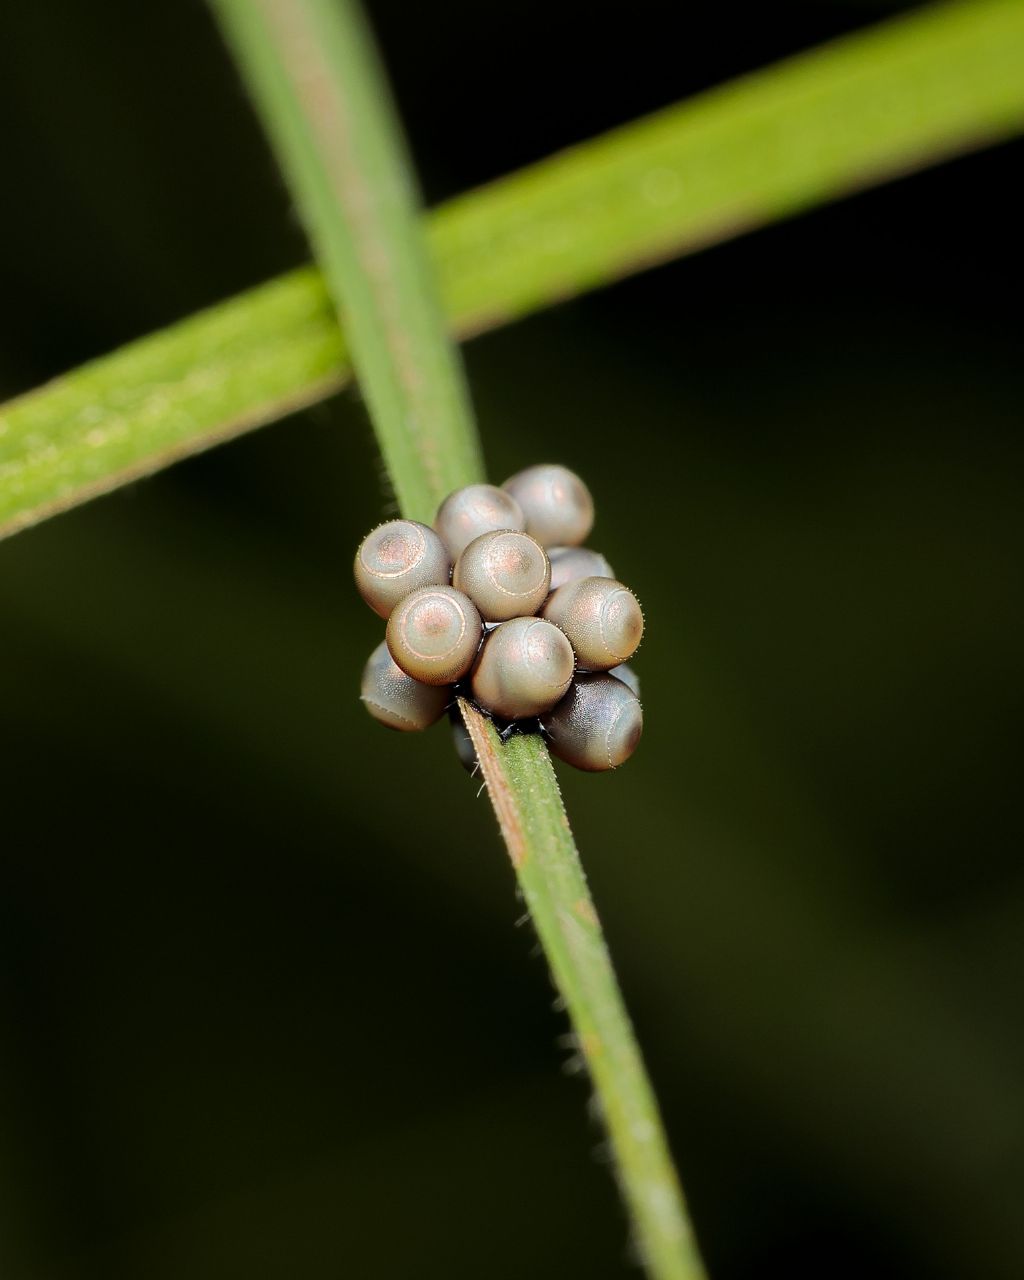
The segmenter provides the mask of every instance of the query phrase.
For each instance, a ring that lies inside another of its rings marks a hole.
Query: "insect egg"
[[[446,546],[453,560],[457,559],[469,544],[484,533],[500,530],[525,531],[526,519],[517,501],[509,494],[493,485],[475,484],[453,491],[442,503],[435,518],[434,528]]]
[[[568,637],[577,656],[579,666],[586,670],[605,671],[628,660],[638,647],[643,634],[644,623],[641,608],[633,593],[616,579],[589,577],[562,586],[550,596],[542,611],[542,616],[558,625]]]
[[[584,482],[571,470],[556,464],[544,464],[528,468],[507,479],[502,487],[517,501],[526,518],[525,530],[544,546],[575,546],[583,542],[591,531],[594,519],[594,505],[592,497]]]
[[[361,687],[361,698],[369,713],[380,722],[392,728],[405,731],[425,730],[441,717],[450,699],[450,692],[447,688],[427,685],[410,677],[394,661],[383,640],[372,653],[364,668]]]
[[[476,750],[468,730],[459,714],[455,713],[452,717],[451,723],[453,743],[457,756],[464,769],[472,775],[476,774],[478,766]]]
[[[585,577],[597,577],[614,578],[615,574],[605,557],[598,552],[582,547],[559,546],[548,548],[548,554],[551,565],[551,591],[556,590],[567,583],[580,580]]]
[[[395,606],[412,591],[421,587],[448,584],[451,562],[441,537],[426,525],[410,520],[399,519],[387,522],[372,530],[361,543],[354,561],[354,575],[357,588],[365,601],[382,617],[387,618]]]
[[[640,696],[640,680],[633,668],[626,664],[621,664],[610,669],[607,674],[627,685],[638,699]]]
[[[479,703],[494,714],[510,719],[528,718],[549,710],[563,697],[572,679],[575,662],[571,645],[559,629],[551,624],[535,617],[520,617],[501,624],[488,635],[472,678],[472,691]]]
[[[643,719],[642,708],[635,694],[622,681],[603,673],[579,673],[567,695],[543,721],[552,753],[573,766],[586,771],[601,771],[617,767],[631,756],[641,738]]]
[[[468,597],[452,587],[425,587],[407,596],[390,615],[386,630],[386,642],[392,657],[407,675],[430,685],[452,684],[466,674],[473,662],[480,644],[482,624],[479,612]]]
[[[495,622],[535,613],[547,598],[551,575],[551,567],[544,549],[530,536],[522,532],[501,531],[483,534],[468,545],[455,563],[452,585],[470,597],[486,621]]]

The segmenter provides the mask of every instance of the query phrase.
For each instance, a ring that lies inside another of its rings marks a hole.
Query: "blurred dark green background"
[[[466,353],[493,477],[549,457],[579,468],[598,498],[597,543],[645,602],[650,633],[639,660],[649,724],[639,756],[615,776],[564,775],[567,800],[716,1280],[764,1276],[1011,1278],[1024,1273],[1024,1157],[1020,735],[1021,391],[1019,144],[960,161],[638,278],[473,343]],[[356,700],[359,668],[381,630],[349,585],[351,551],[387,501],[365,411],[352,393],[0,545],[0,1268],[5,1280],[381,1277],[615,1277],[632,1273],[624,1222],[581,1080],[563,1078],[565,1024],[519,908],[486,801],[454,762],[445,728],[408,740],[373,726]],[[9,395],[306,258],[300,231],[201,3],[40,1],[0,15],[2,391]],[[826,2],[671,7],[643,0],[606,16],[578,0],[498,6],[380,0],[372,9],[431,202],[742,71],[886,16],[900,6]]]

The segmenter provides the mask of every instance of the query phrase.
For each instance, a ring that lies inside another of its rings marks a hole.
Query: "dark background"
[[[1024,1270],[1024,1140],[1019,773],[1021,489],[1018,144],[959,161],[666,267],[471,343],[466,354],[493,478],[547,457],[578,467],[593,487],[600,517],[595,542],[644,600],[650,633],[640,656],[648,729],[637,759],[613,776],[564,775],[565,794],[715,1280],[761,1277],[774,1264],[791,1277],[1018,1277]],[[384,509],[379,466],[363,407],[353,392],[0,545],[0,1268],[5,1278],[614,1277],[631,1273],[624,1221],[581,1079],[564,1079],[564,1032],[485,801],[454,762],[446,728],[404,739],[373,726],[355,699],[360,667],[381,629],[350,588],[351,551]],[[0,40],[5,195],[0,203],[0,384],[9,395],[306,259],[301,233],[205,11],[197,1],[5,5]],[[745,70],[886,16],[900,6],[826,2],[695,6],[378,1],[372,9],[431,203]]]

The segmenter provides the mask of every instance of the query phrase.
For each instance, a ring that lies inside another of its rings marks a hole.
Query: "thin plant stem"
[[[601,926],[572,835],[549,755],[542,740],[535,734],[516,735],[503,745],[492,724],[464,699],[460,705],[525,903],[573,1025],[576,1048],[592,1079],[615,1156],[615,1168],[636,1229],[636,1239],[642,1259],[652,1275],[677,1280],[698,1280],[704,1273],[654,1096],[617,982]]]
[[[335,304],[401,510],[412,518],[429,522],[440,500],[456,485],[483,478],[483,463],[460,359],[448,336],[439,288],[425,241],[414,180],[378,58],[358,7],[346,0],[212,0],[292,193]]]
[[[457,353],[450,345],[439,298],[434,292],[408,164],[380,70],[356,4],[342,0],[212,0],[286,176],[349,332],[353,363],[404,513],[428,520],[446,490],[481,478],[480,452]],[[540,737],[514,739],[504,748],[481,716],[462,705],[515,872],[593,1079],[641,1257],[657,1280],[699,1280],[703,1273],[656,1106],[580,864],[546,747]]]

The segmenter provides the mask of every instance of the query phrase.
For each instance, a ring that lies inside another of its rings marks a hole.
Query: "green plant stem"
[[[930,5],[706,93],[562,153],[442,206],[427,221],[448,323],[459,336],[480,332],[676,255],[687,253],[951,155],[1010,136],[1024,126],[1024,5],[1017,0],[973,0],[971,4]],[[303,268],[90,364],[0,408],[0,537],[331,394],[349,378],[350,366],[331,303],[316,271]],[[479,465],[465,458],[467,475]]]
[[[630,1210],[644,1263],[654,1276],[694,1280],[704,1275],[654,1097],[618,986],[600,924],[568,822],[548,752],[538,735],[516,735],[503,746],[493,724],[463,700],[459,707],[472,738],[480,766],[527,907],[573,1024],[577,1048],[591,1075],[612,1144],[622,1192]]]
[[[419,222],[406,160],[383,81],[356,5],[348,0],[211,0],[290,185],[352,336],[352,357],[388,466],[395,468],[396,487],[403,513],[429,520],[445,490],[481,478],[480,452],[455,350],[449,345],[441,306],[432,297],[427,243]],[[478,713],[463,708],[516,873],[596,1087],[641,1255],[658,1280],[696,1280],[703,1275],[659,1117],[591,902],[545,745],[538,736],[502,747]]]
[[[340,318],[401,510],[414,519],[430,522],[441,499],[461,482],[483,479],[483,464],[461,364],[450,341],[432,261],[425,248],[412,172],[374,49],[357,6],[346,0],[211,0],[296,201]]]

